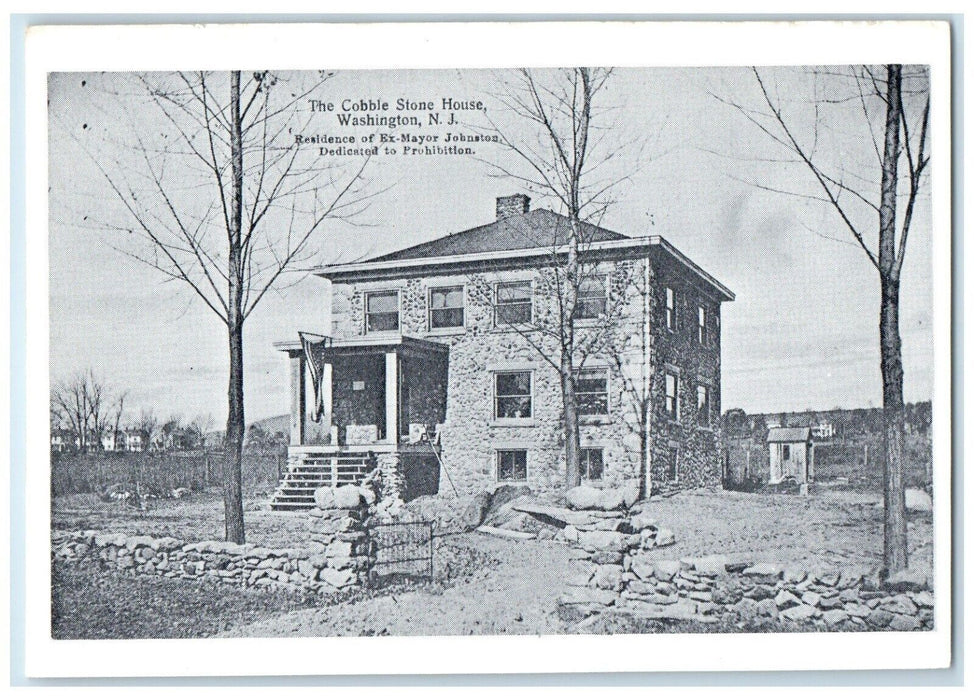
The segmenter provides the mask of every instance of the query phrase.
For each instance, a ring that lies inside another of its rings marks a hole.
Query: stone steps
[[[328,457],[312,456],[291,464],[277,488],[271,500],[271,511],[286,511],[309,510],[315,506],[314,491],[321,486],[340,486],[346,484],[358,484],[374,467],[374,457],[370,454]]]

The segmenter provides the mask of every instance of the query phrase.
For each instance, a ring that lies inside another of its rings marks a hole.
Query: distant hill
[[[248,429],[254,426],[260,426],[266,432],[273,434],[279,432],[287,433],[290,429],[290,414],[283,414],[270,417],[251,423]]]
[[[274,435],[278,433],[282,433],[286,436],[289,432],[290,428],[290,414],[284,414],[266,418],[250,423],[247,428],[247,435],[249,436],[251,429],[257,426],[267,434]],[[205,444],[209,447],[218,447],[222,445],[223,438],[225,431],[221,430],[207,433],[205,437]],[[247,439],[245,436],[245,445]]]

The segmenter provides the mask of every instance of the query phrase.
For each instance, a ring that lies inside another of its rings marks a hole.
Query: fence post
[[[431,520],[428,524],[428,535],[429,557],[428,576],[431,582],[433,579],[433,558],[434,554],[433,539],[433,523]]]

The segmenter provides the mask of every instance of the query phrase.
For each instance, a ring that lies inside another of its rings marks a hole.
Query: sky
[[[761,412],[881,405],[878,335],[878,277],[833,210],[817,201],[789,193],[818,194],[806,168],[782,161],[784,153],[728,102],[760,108],[761,96],[753,76],[742,68],[615,70],[600,95],[599,146],[614,153],[603,176],[622,177],[601,225],[630,236],[661,235],[737,294],[722,310],[722,407]],[[226,414],[227,355],[225,326],[190,290],[131,257],[133,241],[122,233],[133,224],[100,170],[132,177],[140,165],[131,144],[177,137],[130,76],[57,74],[50,78],[49,230],[51,374],[54,381],[89,367],[115,390],[128,390],[127,406],[187,418],[210,413],[219,425]],[[525,189],[489,165],[513,163],[509,154],[493,144],[478,144],[478,156],[383,156],[370,159],[359,185],[370,194],[367,209],[348,221],[325,221],[311,238],[312,263],[327,263],[383,253],[492,221],[496,198]],[[299,275],[262,299],[245,325],[245,395],[248,422],[288,412],[288,365],[273,342],[296,339],[298,330],[326,333],[330,327],[328,284],[315,276]],[[527,138],[529,132],[497,100],[509,73],[478,71],[357,71],[334,74],[312,93],[340,113],[343,100],[386,100],[394,115],[396,99],[441,103],[442,99],[482,101],[486,109],[457,114],[463,126],[409,128],[419,134],[481,133],[488,119],[508,133]],[[872,198],[878,174],[859,102],[831,99],[850,87],[800,69],[762,71],[799,137],[815,143],[816,155],[843,166],[847,178]],[[903,274],[901,320],[907,401],[930,399],[932,390],[931,219],[928,195],[918,202]],[[278,143],[291,144],[295,133],[363,136],[383,129],[341,127],[334,112],[314,112],[302,107]],[[213,196],[195,188],[200,170],[170,155],[164,174],[193,209]],[[283,91],[294,90],[316,76],[280,74]],[[808,109],[809,96],[828,99],[829,116]],[[289,218],[281,212],[269,219],[271,231],[287,230]],[[348,171],[361,163],[359,157],[325,159]],[[875,215],[860,212],[863,229],[876,231]],[[554,202],[535,196],[531,205],[555,208]],[[306,158],[320,158],[313,147],[305,147]]]

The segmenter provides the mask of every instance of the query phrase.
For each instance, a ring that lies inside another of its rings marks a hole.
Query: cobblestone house
[[[363,262],[324,268],[319,273],[332,282],[332,336],[345,339],[391,332],[448,346],[445,418],[439,426],[442,461],[460,492],[468,494],[505,482],[522,482],[539,492],[565,489],[564,438],[558,373],[542,356],[558,358],[557,343],[543,331],[557,310],[557,296],[546,292],[553,278],[552,253],[567,240],[568,219],[545,209],[531,210],[527,195],[498,198],[494,222]],[[652,491],[720,483],[720,304],[734,299],[732,293],[660,237],[632,238],[594,226],[584,226],[583,259],[593,272],[576,325],[577,344],[596,346],[581,366],[578,383],[584,480],[609,486],[643,475],[641,434],[646,435]],[[648,421],[641,421],[640,401],[648,395]]]

